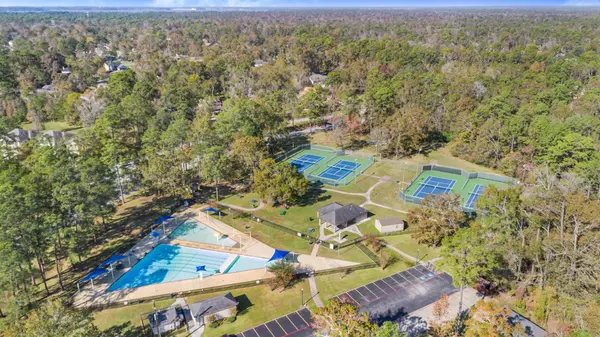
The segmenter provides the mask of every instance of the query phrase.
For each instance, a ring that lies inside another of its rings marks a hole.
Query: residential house
[[[12,130],[8,134],[8,144],[11,148],[15,149],[21,146],[31,139],[36,138],[40,131],[32,130],[25,130],[17,128]]]
[[[313,73],[313,74],[309,76],[309,81],[310,81],[312,86],[321,85],[321,86],[325,86],[325,83],[327,76],[322,74]]]
[[[189,307],[192,318],[195,324],[206,325],[218,320],[228,318],[237,315],[237,307],[238,303],[231,293],[227,293],[220,296],[215,297],[202,301],[193,303],[188,305]]]
[[[42,144],[52,146],[56,146],[62,143],[66,144],[71,147],[74,146],[75,135],[71,133],[62,131],[57,131],[52,130],[43,132],[41,136]]]
[[[255,60],[254,61],[254,67],[260,67],[267,64],[267,62],[261,59],[257,59]]]

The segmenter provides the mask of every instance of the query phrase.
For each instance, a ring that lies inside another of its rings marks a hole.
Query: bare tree
[[[376,147],[376,151],[379,155],[381,159],[381,152],[382,148],[389,144],[390,135],[388,130],[382,127],[376,127],[371,130],[371,131],[369,135],[369,139]]]
[[[106,102],[102,99],[97,97],[95,93],[81,97],[81,103],[78,108],[80,119],[84,127],[89,127],[93,126],[96,120],[104,110],[106,106]]]

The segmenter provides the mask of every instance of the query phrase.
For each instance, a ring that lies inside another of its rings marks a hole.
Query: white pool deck
[[[212,250],[270,259],[275,250],[265,244],[202,212],[198,209],[187,209],[181,212],[173,214],[175,218],[165,223],[165,233],[160,225],[154,230],[162,234],[159,239],[147,236],[138,242],[132,249],[121,255],[127,255],[133,251],[131,259],[132,265],[151,251],[158,244],[172,244],[205,249],[210,247]],[[73,306],[78,307],[91,307],[104,306],[117,303],[132,302],[145,298],[164,295],[168,295],[232,284],[255,281],[259,282],[271,276],[265,269],[252,270],[227,274],[220,274],[208,277],[169,282],[150,285],[137,288],[117,290],[110,292],[106,291],[114,281],[111,273],[106,274],[98,279],[94,280],[94,287],[89,282],[81,286],[81,290],[73,296]],[[167,236],[184,221],[191,218],[220,232],[228,234],[230,238],[238,242],[242,242],[242,248],[225,248],[193,242],[172,239]],[[299,268],[309,270],[321,270],[354,265],[357,263],[301,254],[294,254],[293,257],[297,260]],[[123,270],[114,271],[114,280],[118,278],[129,270],[128,262],[126,258],[122,263],[126,266]]]

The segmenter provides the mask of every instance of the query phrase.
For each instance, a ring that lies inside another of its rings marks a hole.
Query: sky
[[[166,7],[442,7],[477,6],[600,6],[600,0],[487,0],[366,0],[121,0],[117,1],[111,0],[30,0],[26,1],[18,0],[0,0],[0,6],[108,6],[112,7],[121,6]]]

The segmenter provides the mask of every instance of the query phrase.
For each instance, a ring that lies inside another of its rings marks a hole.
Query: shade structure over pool
[[[290,252],[289,251],[279,250],[275,249],[275,251],[273,255],[267,262],[284,259]]]
[[[115,254],[101,264],[100,265],[99,267],[104,267],[112,264],[113,263],[121,260],[127,258],[127,256],[119,255],[120,254]]]
[[[169,216],[161,216],[160,218],[156,220],[153,224],[159,224],[163,222],[174,218],[175,217]]]
[[[207,213],[209,213],[210,212],[219,214],[220,212],[220,211],[214,208],[210,207],[201,211]]]
[[[206,271],[205,265],[201,266],[197,266],[196,268],[196,272],[205,271]]]
[[[159,237],[160,235],[161,234],[155,231],[154,231],[150,233],[150,236],[155,237]]]
[[[79,292],[80,290],[80,284],[87,281],[91,281],[93,288],[93,280],[98,277],[103,275],[109,272],[108,270],[101,268],[96,268],[86,276],[77,283],[77,287]]]

